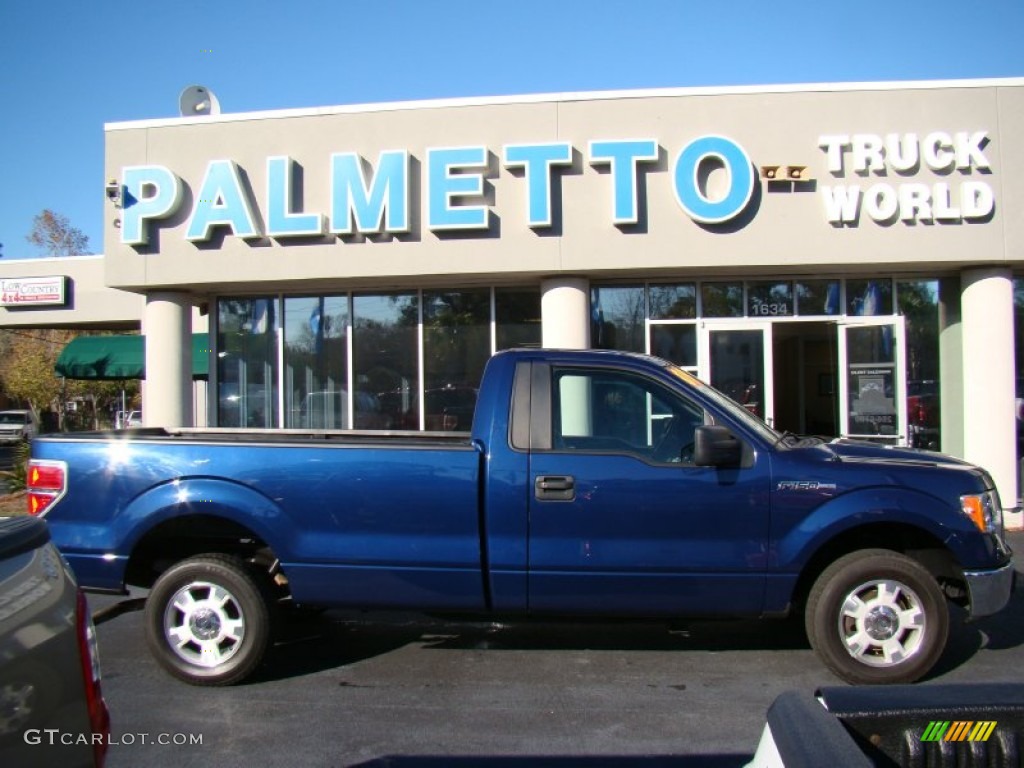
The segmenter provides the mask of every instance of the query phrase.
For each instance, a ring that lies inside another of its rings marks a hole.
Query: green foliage
[[[70,331],[39,329],[28,331],[7,329],[0,332],[0,348],[5,363],[0,368],[0,386],[9,397],[42,415],[46,411],[57,413],[58,429],[72,428],[92,430],[108,426],[110,412],[120,409],[122,389],[129,403],[133,403],[139,390],[138,381],[113,381],[67,380],[57,376],[54,369],[56,361],[64,347],[79,334]],[[83,405],[69,422],[65,423],[65,405],[72,400],[78,401]]]
[[[17,444],[13,455],[14,461],[12,470],[8,471],[0,471],[0,477],[6,478],[8,487],[11,492],[16,492],[25,490],[26,486],[26,479],[27,465],[30,455],[30,447],[28,441]]]
[[[38,330],[23,332],[10,330],[5,332],[7,347],[4,364],[0,373],[0,379],[8,396],[27,405],[37,412],[54,406],[61,398],[64,388],[62,380],[55,375],[54,365],[61,350],[74,335],[68,331]]]

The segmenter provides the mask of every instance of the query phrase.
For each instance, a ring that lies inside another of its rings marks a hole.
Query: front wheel
[[[807,634],[812,646],[829,668],[842,679],[855,684],[902,683],[914,682],[929,672],[943,652],[948,638],[949,620],[947,604],[937,581],[924,567],[907,556],[887,550],[865,550],[844,556],[830,566],[819,576],[809,595],[805,617]]]
[[[194,557],[177,563],[159,577],[147,598],[145,616],[147,642],[154,657],[171,674],[191,684],[212,686],[234,684],[244,679],[258,666],[270,644],[272,603],[267,586],[237,558],[216,553]]]

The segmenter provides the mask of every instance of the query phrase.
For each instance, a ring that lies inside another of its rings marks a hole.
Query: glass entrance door
[[[844,322],[839,325],[839,375],[840,436],[878,441],[888,444],[907,445],[906,379],[904,317],[887,317],[874,320],[861,318]]]
[[[701,330],[700,377],[730,397],[770,425],[774,422],[773,378],[766,374],[772,370],[771,324],[765,323],[754,325],[704,325]]]

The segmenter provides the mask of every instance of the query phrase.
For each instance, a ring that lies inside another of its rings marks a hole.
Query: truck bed
[[[194,443],[231,443],[284,445],[310,442],[382,447],[390,446],[403,447],[452,447],[460,444],[470,446],[470,432],[455,432],[355,430],[258,429],[244,428],[183,428],[171,429],[155,427],[139,427],[125,430],[52,434],[46,435],[46,439],[52,441],[86,441],[127,440],[188,441]]]
[[[221,540],[251,541],[253,550],[272,544],[295,601],[330,605],[480,609],[484,602],[481,571],[480,478],[482,455],[466,433],[312,431],[141,428],[115,432],[84,433],[40,438],[33,447],[35,454],[67,465],[68,495],[46,515],[56,536],[62,536],[63,551],[88,589],[119,591],[135,572],[128,562],[130,552],[150,551],[168,556],[213,533]],[[150,529],[145,541],[135,541],[136,524],[144,519]]]

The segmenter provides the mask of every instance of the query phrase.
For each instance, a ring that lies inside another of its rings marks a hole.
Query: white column
[[[556,277],[543,280],[541,284],[542,344],[544,348],[566,349],[587,349],[590,345],[590,327],[589,282],[586,278],[576,277]]]
[[[191,302],[187,293],[152,293],[147,296],[143,326],[146,337],[146,371],[143,416],[145,426],[168,427],[192,426],[192,357]]]
[[[999,266],[964,270],[961,275],[962,294],[961,299],[964,417],[963,434],[965,459],[988,470],[996,484],[1004,507],[1016,507],[1018,498],[1016,449],[1014,316],[1012,272]]]

